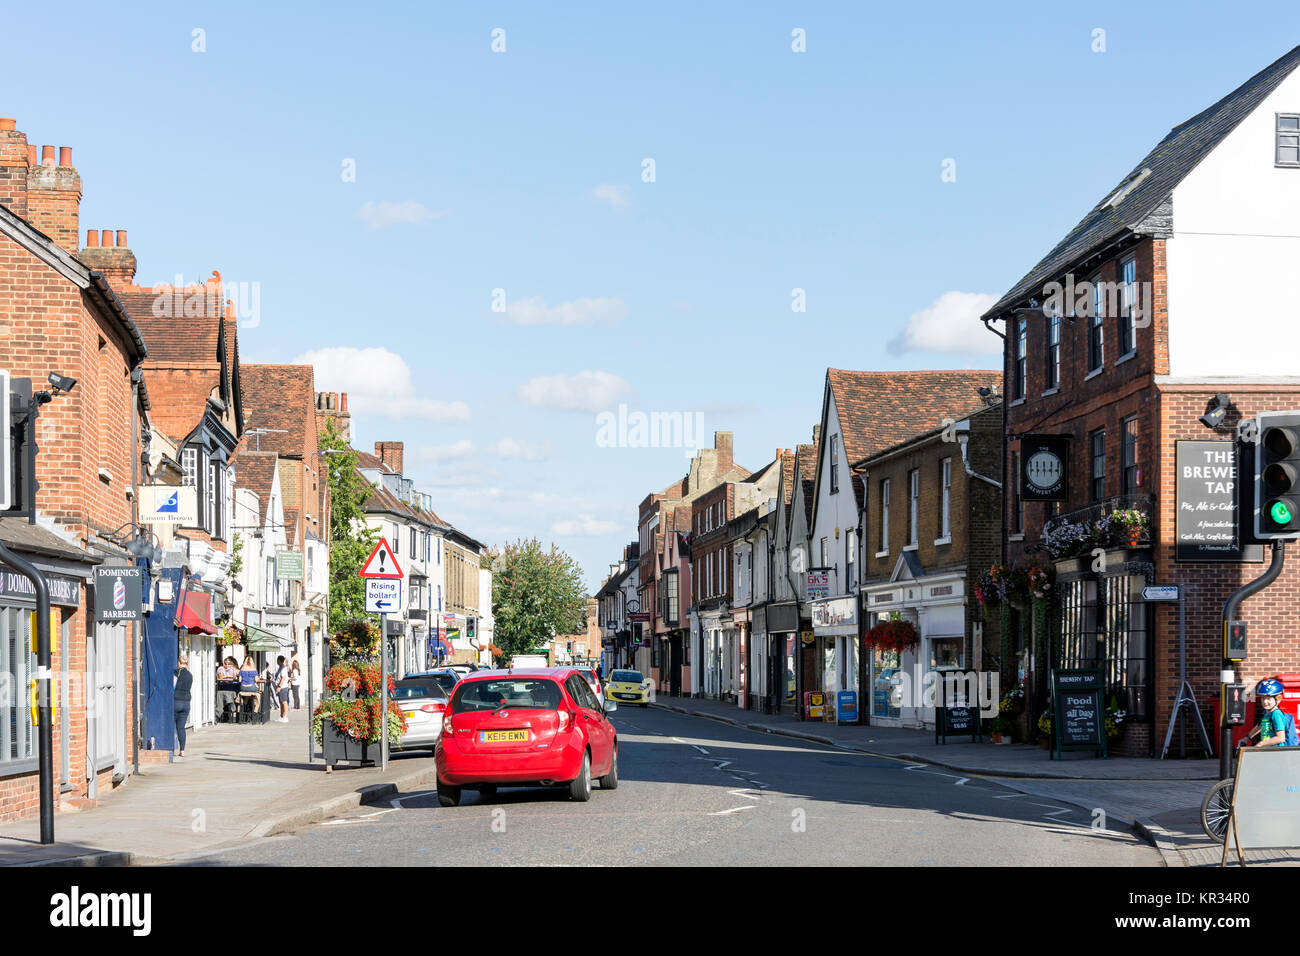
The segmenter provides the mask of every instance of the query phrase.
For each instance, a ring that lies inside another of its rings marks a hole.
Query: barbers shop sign
[[[51,603],[57,606],[78,607],[80,603],[80,587],[81,583],[79,579],[46,573]],[[35,601],[35,590],[31,582],[24,576],[14,571],[4,569],[0,574],[0,600],[7,598],[15,598]]]
[[[110,567],[101,566],[94,569],[94,581],[95,623],[104,623],[136,621],[142,617],[142,568],[125,566]]]

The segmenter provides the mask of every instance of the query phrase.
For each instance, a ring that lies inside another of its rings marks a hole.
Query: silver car
[[[443,721],[446,714],[449,696],[439,683],[430,677],[408,676],[394,682],[396,686],[390,697],[404,714],[406,721],[406,731],[395,750],[434,750],[442,733]]]

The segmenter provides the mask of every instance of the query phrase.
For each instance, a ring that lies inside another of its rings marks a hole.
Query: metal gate
[[[1141,599],[1141,589],[1148,582],[1145,574],[1125,572],[1060,581],[1060,629],[1051,655],[1053,668],[1101,668],[1106,685],[1107,702],[1112,694],[1131,719],[1150,718],[1152,633],[1149,606]]]

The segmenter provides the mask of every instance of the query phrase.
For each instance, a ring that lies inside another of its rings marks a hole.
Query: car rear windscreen
[[[641,683],[643,679],[641,672],[626,670],[615,670],[611,675],[610,681],[622,683]]]
[[[457,685],[451,708],[453,714],[502,709],[558,709],[562,698],[559,686],[553,680],[536,678],[515,678],[463,681]]]
[[[442,697],[446,694],[435,685],[426,683],[416,684],[409,684],[402,682],[398,682],[396,688],[390,696],[394,700],[434,697]]]

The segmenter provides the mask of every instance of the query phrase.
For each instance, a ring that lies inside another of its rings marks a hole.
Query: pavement
[[[141,764],[141,771],[111,793],[102,792],[94,808],[74,813],[55,813],[55,843],[40,844],[38,819],[0,825],[0,865],[115,866],[179,861],[225,848],[236,848],[395,794],[433,784],[435,763],[428,751],[394,755],[385,773],[376,768],[340,768],[328,774],[322,761],[308,761],[307,710],[291,711],[289,724],[216,725],[189,732],[185,759],[166,764]]]
[[[289,724],[219,725],[191,732],[186,758],[170,764],[146,764],[121,787],[101,796],[93,809],[55,814],[55,844],[40,845],[38,820],[0,825],[0,865],[106,866],[176,862],[248,846],[250,842],[344,813],[350,809],[435,785],[434,760],[424,752],[395,755],[386,773],[374,768],[347,768],[326,774],[323,762],[308,760],[306,710],[291,713]],[[1070,754],[1055,762],[1039,746],[979,744],[960,737],[938,745],[931,731],[798,721],[792,714],[768,715],[705,699],[663,698],[654,706],[760,733],[782,735],[867,754],[939,767],[960,775],[992,779],[1013,790],[1056,800],[1106,816],[1099,825],[1132,829],[1158,849],[1167,866],[1218,866],[1223,846],[1205,836],[1198,821],[1201,801],[1218,772],[1216,760],[1099,759],[1087,754]],[[1251,850],[1247,862],[1298,863],[1300,855]]]
[[[768,715],[716,701],[690,698],[662,698],[651,705],[718,721],[755,731],[804,739],[863,753],[936,766],[971,776],[995,779],[1012,790],[1055,799],[1099,813],[1104,805],[1109,819],[1101,825],[1122,825],[1136,832],[1159,850],[1167,867],[1219,866],[1224,846],[1205,835],[1200,822],[1200,807],[1207,790],[1218,777],[1217,759],[1156,759],[1115,757],[1103,760],[1087,753],[1066,753],[1061,760],[1051,760],[1048,752],[1035,745],[999,745],[955,737],[936,744],[933,731],[798,720],[792,712]],[[1300,852],[1250,851],[1244,854],[1247,864],[1300,864]],[[1231,853],[1229,865],[1237,865]]]

